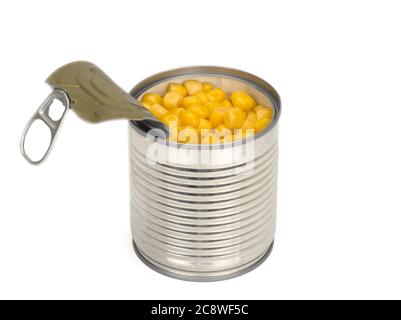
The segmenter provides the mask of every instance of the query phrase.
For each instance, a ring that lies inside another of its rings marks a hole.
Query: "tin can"
[[[244,90],[253,95],[260,104],[272,104],[274,109],[273,119],[268,128],[255,135],[254,139],[241,141],[228,145],[189,145],[166,142],[165,138],[153,139],[147,133],[149,129],[139,122],[131,121],[129,127],[130,170],[131,226],[134,247],[137,254],[148,266],[165,275],[185,280],[198,281],[211,281],[227,279],[248,272],[263,262],[270,253],[273,246],[276,224],[278,139],[278,124],[281,108],[280,97],[274,88],[265,81],[251,74],[242,71],[220,67],[208,67],[203,66],[182,68],[157,74],[146,79],[132,89],[130,94],[139,100],[145,92],[163,93],[168,82],[182,82],[188,79],[196,79],[202,81],[209,81],[226,91]]]

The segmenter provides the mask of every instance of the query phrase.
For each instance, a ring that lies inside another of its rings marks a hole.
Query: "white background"
[[[0,298],[232,299],[321,298],[401,298],[401,41],[401,8],[398,1],[177,1],[14,1],[0,3],[0,105],[1,166],[0,170]],[[276,245],[270,258],[254,272],[232,280],[214,283],[188,283],[164,277],[147,268],[135,255],[130,244],[127,123],[122,121],[93,125],[83,122],[71,111],[50,158],[40,167],[30,166],[19,153],[19,139],[26,122],[50,91],[43,80],[59,66],[75,60],[87,60],[96,63],[127,91],[145,77],[166,69],[189,65],[220,65],[242,69],[260,76],[276,87],[282,97],[283,111],[280,126],[279,197]]]

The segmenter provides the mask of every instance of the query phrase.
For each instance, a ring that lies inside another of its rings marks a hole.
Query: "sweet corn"
[[[241,129],[245,130],[249,129],[250,130],[254,130],[254,122],[253,122],[249,120],[245,120],[244,124],[242,125]]]
[[[193,80],[187,80],[182,84],[173,82],[168,84],[164,98],[157,94],[148,93],[143,96],[142,104],[161,121],[168,126],[170,131],[169,140],[184,143],[223,143],[246,138],[265,129],[273,119],[273,104],[268,101],[262,105],[258,105],[252,97],[244,91],[238,91],[232,92],[229,100],[222,88],[215,88],[212,83]]]
[[[215,129],[216,134],[220,136],[221,137],[228,136],[226,135],[231,135],[232,133],[231,129],[229,129],[223,124],[219,124]]]
[[[183,97],[179,94],[175,92],[167,92],[164,96],[162,102],[163,106],[168,109],[171,109],[181,107],[183,101]]]
[[[232,102],[231,104],[230,100],[226,99],[222,101],[221,104],[225,107],[233,107]]]
[[[244,130],[248,129],[250,130],[254,130],[254,122],[256,121],[257,117],[256,113],[253,111],[248,111],[246,120],[245,121],[241,128]]]
[[[220,142],[220,138],[212,132],[209,132],[201,137],[201,143],[204,144],[219,144]]]
[[[202,91],[202,83],[196,80],[188,80],[184,82],[184,85],[189,95],[193,95],[197,93],[198,92]]]
[[[171,127],[179,127],[179,117],[177,115],[170,113],[164,116],[161,121],[170,128]]]
[[[190,111],[198,116],[198,117],[203,118],[207,118],[209,114],[209,109],[207,106],[199,104],[193,104],[188,107],[188,111]]]
[[[225,112],[224,117],[224,123],[227,128],[232,129],[241,128],[245,121],[247,116],[245,112],[239,108],[230,108]]]
[[[200,98],[203,104],[206,104],[210,102],[210,100],[206,93],[204,92],[199,92],[194,95]]]
[[[225,100],[226,96],[225,92],[221,89],[219,88],[215,88],[207,93],[208,98],[209,96],[210,101],[215,102],[215,101],[219,102],[223,102],[221,101]]]
[[[153,104],[149,109],[150,112],[156,117],[160,120],[162,120],[164,116],[168,114],[169,113],[167,109],[166,109],[162,106],[159,104]]]
[[[255,105],[255,101],[250,95],[245,92],[241,91],[236,91],[232,93],[230,98],[234,107],[240,108],[241,109],[245,111],[252,109]]]
[[[269,123],[270,123],[271,119],[265,118],[261,118],[263,119],[257,119],[254,124],[255,133],[259,132],[266,128]]]
[[[255,122],[257,118],[257,116],[256,112],[252,111],[248,111],[247,114],[247,116],[246,121]]]
[[[202,90],[204,93],[208,93],[210,91],[214,88],[213,84],[209,82],[203,82],[202,86]]]
[[[170,110],[171,113],[177,115],[179,118],[179,116],[181,113],[182,112],[186,111],[186,109],[181,107],[177,108],[175,108]]]
[[[273,109],[269,107],[266,107],[262,105],[260,105],[255,108],[257,119],[261,119],[265,118],[272,119],[273,115]]]
[[[227,110],[227,108],[221,107],[216,107],[218,108],[214,108],[210,114],[209,118],[211,123],[213,127],[216,127],[224,122],[224,115]]]
[[[220,137],[220,142],[222,143],[226,143],[231,142],[235,139],[234,138],[232,134],[227,134],[229,135],[226,135],[222,137]]]
[[[200,119],[199,116],[198,116],[192,112],[188,111],[186,111],[181,113],[179,118],[182,125],[185,126],[189,126],[193,128],[198,128],[200,123]]]
[[[200,97],[196,96],[188,96],[183,99],[182,107],[187,108],[191,105],[194,104],[202,104],[202,101]]]
[[[143,97],[142,99],[142,103],[147,103],[151,105],[157,103],[157,104],[161,104],[162,100],[162,97],[160,95],[151,93],[146,93]]]
[[[222,107],[222,104],[220,102],[214,101],[216,102],[209,102],[205,105],[207,106],[209,110],[209,114],[211,114],[211,113],[215,108]]]
[[[199,134],[203,135],[203,134],[208,132],[212,129],[212,125],[211,125],[210,121],[209,121],[205,119],[201,118],[199,123],[198,130]]]
[[[184,97],[187,96],[187,90],[184,85],[176,83],[169,83],[167,89],[168,92],[174,92]]]
[[[186,126],[188,127],[183,127],[178,130],[177,141],[181,143],[190,143],[197,144],[199,141],[199,136],[197,131],[195,128]]]

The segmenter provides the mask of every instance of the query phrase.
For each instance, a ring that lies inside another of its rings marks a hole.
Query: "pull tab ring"
[[[27,124],[23,132],[20,144],[21,153],[28,162],[35,165],[39,164],[46,159],[52,148],[60,127],[70,107],[70,100],[66,92],[58,89],[54,89],[50,94],[44,101],[31,118]],[[50,130],[51,136],[51,140],[49,146],[44,154],[41,159],[37,160],[32,160],[26,152],[25,147],[25,143],[26,137],[32,125],[36,120],[42,120]],[[51,107],[55,99],[59,101],[64,105],[64,110],[60,118],[56,121],[51,118],[49,114],[50,107]]]

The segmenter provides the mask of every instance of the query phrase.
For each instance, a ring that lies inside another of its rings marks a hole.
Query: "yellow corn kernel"
[[[253,111],[249,111],[248,110],[246,119],[245,121],[241,128],[244,130],[248,129],[250,130],[254,130],[254,122],[256,121],[257,117],[256,113]]]
[[[236,91],[232,93],[230,98],[234,106],[235,107],[239,108],[245,111],[252,109],[255,105],[255,101],[250,95],[243,91]]]
[[[273,109],[270,107],[266,107],[262,105],[260,105],[255,108],[256,111],[257,119],[261,119],[265,118],[272,119],[273,115]]]
[[[169,113],[167,109],[166,109],[162,106],[159,104],[153,104],[149,109],[149,110],[154,116],[160,120],[162,120],[164,116],[168,114]]]
[[[231,142],[235,139],[234,138],[232,134],[230,134],[220,137],[220,142],[222,143],[226,143]]]
[[[205,119],[201,118],[199,124],[198,128],[198,132],[202,135],[206,132],[208,132],[212,129],[212,125],[211,125],[210,121],[209,121]]]
[[[161,121],[170,128],[171,127],[179,127],[179,117],[177,115],[170,113],[164,116]]]
[[[239,108],[230,108],[225,112],[224,117],[224,123],[226,127],[230,129],[241,128],[245,121],[247,116],[245,112]]]
[[[204,144],[220,144],[220,138],[212,132],[209,132],[201,137],[201,143]]]
[[[204,92],[199,92],[194,95],[200,98],[203,104],[206,104],[210,102],[210,100],[206,93]]]
[[[184,97],[187,95],[187,90],[184,85],[176,83],[169,83],[167,87],[167,91],[170,92],[174,92]]]
[[[182,107],[187,108],[191,105],[194,104],[202,104],[202,101],[200,97],[196,96],[188,96],[183,99]]]
[[[188,80],[184,82],[185,89],[186,88],[189,95],[193,95],[197,93],[198,92],[202,91],[202,83],[196,80]]]
[[[199,136],[197,131],[198,130],[192,127],[183,127],[178,130],[177,141],[181,143],[190,143],[197,144],[199,141]]]
[[[255,122],[257,118],[257,116],[256,112],[255,112],[251,110],[252,111],[248,111],[247,114],[247,116],[246,121]]]
[[[215,107],[210,114],[209,119],[211,123],[214,128],[223,123],[224,121],[224,115],[227,110],[227,108],[223,107]]]
[[[249,129],[250,130],[254,130],[254,122],[253,122],[249,120],[245,120],[244,124],[242,125],[241,129],[245,130]]]
[[[189,126],[197,129],[199,126],[200,120],[199,116],[198,116],[192,112],[188,111],[187,111],[180,113],[180,121],[183,126]]]
[[[271,119],[267,118],[263,118],[261,119],[257,119],[254,124],[255,133],[259,132],[266,128],[271,121]]]
[[[229,135],[233,134],[232,133],[231,129],[228,129],[224,124],[220,124],[215,128],[215,132],[218,136],[223,137]]]
[[[225,92],[221,89],[219,88],[215,88],[207,93],[208,97],[209,97],[210,101],[215,102],[215,101],[220,102],[224,100],[225,100],[226,96]]]
[[[142,99],[142,103],[147,103],[151,105],[157,103],[157,104],[161,104],[162,100],[162,97],[160,95],[151,93],[145,93]]]
[[[210,91],[214,88],[214,85],[212,83],[208,82],[203,82],[202,85],[202,90],[204,93],[208,93]]]
[[[149,110],[152,104],[151,104],[147,102],[142,101],[141,103],[145,108]]]
[[[171,109],[181,107],[183,101],[183,97],[177,93],[175,92],[167,92],[164,96],[162,102],[164,107],[168,109]]]
[[[233,107],[233,106],[230,100],[226,99],[222,101],[221,104],[225,107]]]
[[[193,104],[188,107],[188,111],[190,111],[198,116],[198,117],[203,118],[207,118],[209,114],[209,110],[207,106],[199,104]]]
[[[215,108],[222,107],[221,103],[216,101],[217,102],[209,102],[205,105],[207,106],[209,110],[209,114],[211,114],[211,113]]]
[[[182,112],[186,111],[186,109],[181,107],[178,108],[170,109],[170,112],[173,114],[178,116],[179,118],[179,116]]]

